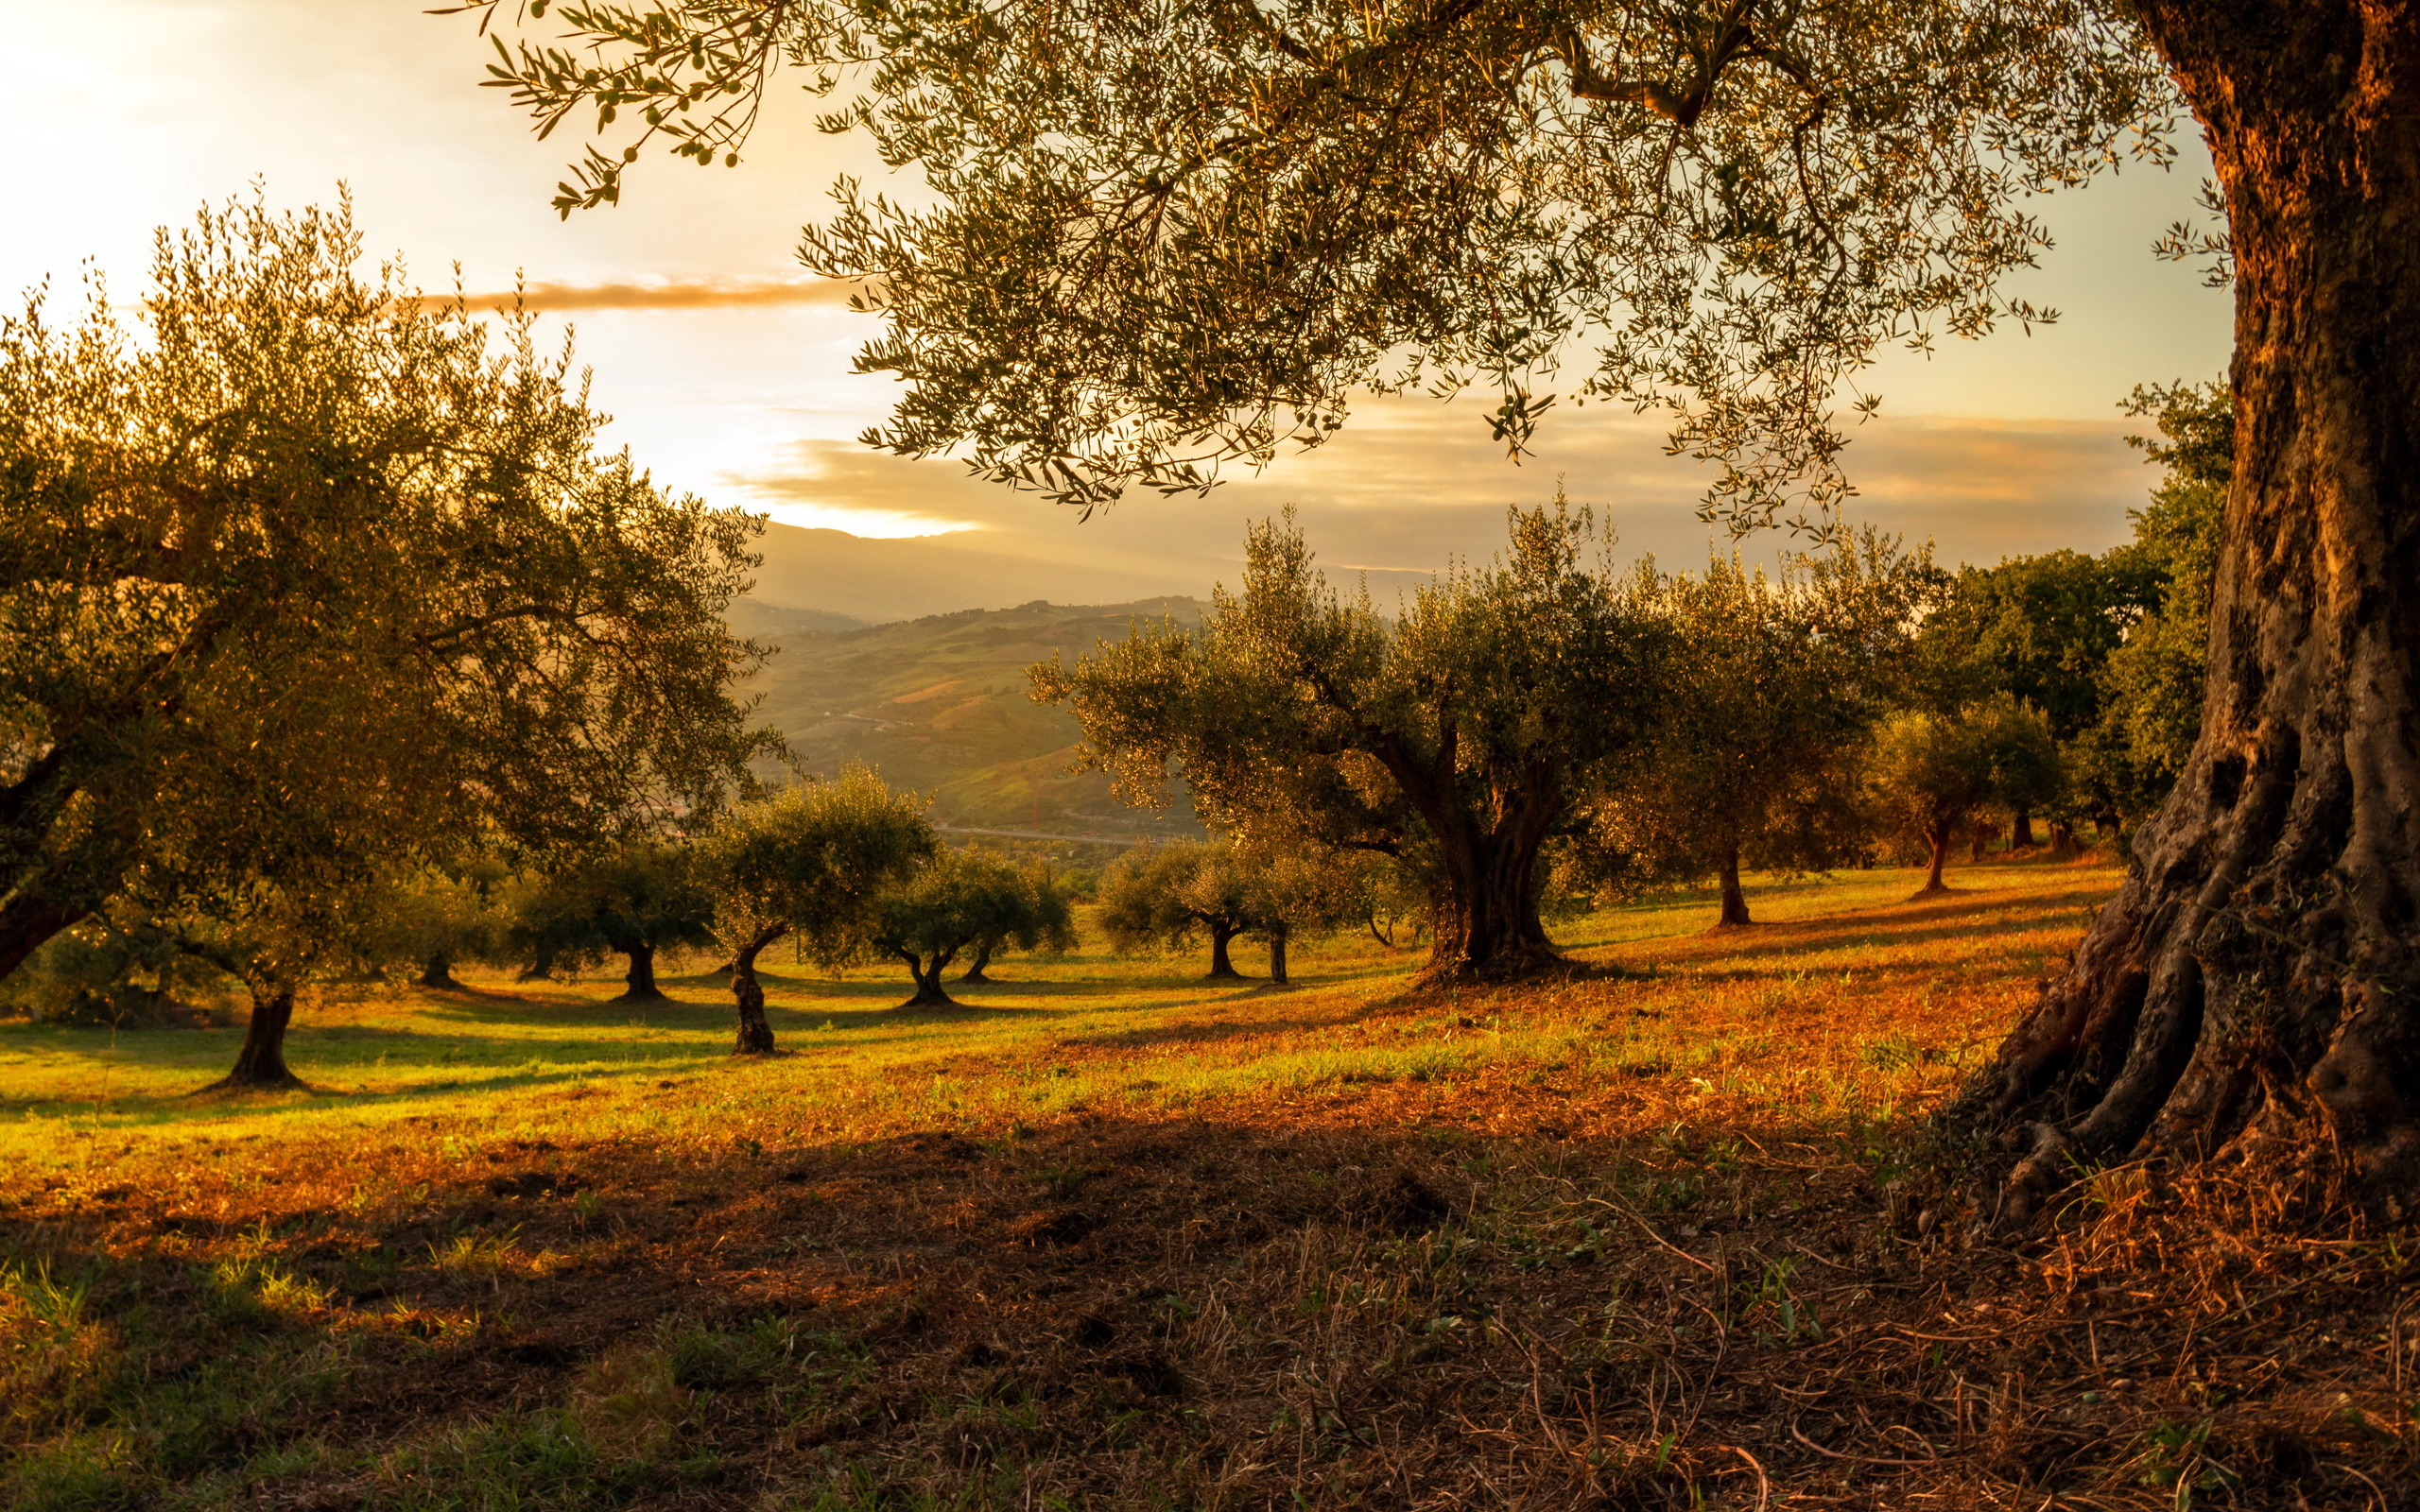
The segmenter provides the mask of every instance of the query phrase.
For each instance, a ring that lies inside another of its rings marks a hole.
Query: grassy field
[[[1878,871],[1755,889],[1758,928],[1710,935],[1704,898],[1666,899],[1563,924],[1568,977],[1494,992],[1408,994],[1413,956],[1363,937],[1296,950],[1296,987],[1201,983],[1199,959],[1006,961],[955,1010],[901,1010],[905,974],[778,972],[769,983],[778,1057],[734,1061],[729,995],[705,978],[670,979],[673,1004],[613,1004],[618,982],[330,997],[299,1014],[288,1054],[308,1093],[194,1097],[233,1057],[234,1033],[0,1027],[0,1337],[5,1339],[11,1506],[976,1508],[2406,1505],[2416,1422],[2412,1242],[2272,1182],[2086,1172],[2054,1223],[1996,1238],[1921,1167],[1922,1113],[1991,1049],[2117,880],[2105,867],[2014,863],[1962,870],[1956,896],[1910,904],[1912,873]]]

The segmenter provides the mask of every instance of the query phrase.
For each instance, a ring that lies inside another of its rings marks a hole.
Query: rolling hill
[[[1072,660],[1100,640],[1124,638],[1132,624],[1167,617],[1196,624],[1201,606],[1191,598],[1166,597],[1105,606],[1063,606],[1038,601],[1011,609],[966,610],[856,629],[809,629],[768,636],[778,650],[746,691],[762,696],[760,717],[784,731],[805,769],[829,776],[850,761],[867,762],[893,784],[933,795],[935,818],[945,825],[1045,830],[1118,837],[1200,833],[1181,799],[1165,816],[1129,808],[1114,798],[1106,776],[1069,773],[1079,730],[1070,712],[1036,705],[1027,697],[1025,667],[1058,653]]]

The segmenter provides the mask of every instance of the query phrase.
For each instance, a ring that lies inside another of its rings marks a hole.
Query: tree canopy
[[[912,456],[963,449],[979,471],[1093,507],[1131,485],[1198,489],[1229,458],[1254,463],[1332,434],[1357,393],[1486,388],[1495,435],[1517,448],[1557,396],[1542,387],[1574,358],[1571,396],[1675,413],[1674,447],[1723,464],[1712,507],[1745,523],[1841,497],[1834,390],[1883,344],[2052,318],[1995,289],[2049,243],[2026,198],[2138,155],[2164,160],[2173,94],[2120,11],[2081,0],[1870,5],[1740,0],[1713,4],[1510,5],[1498,0],[1139,6],[1064,0],[1007,8],[966,0],[911,7],[790,0],[646,0],[539,8],[557,34],[496,43],[490,77],[548,131],[581,119],[620,146],[590,149],[555,201],[563,212],[619,200],[627,168],[651,141],[699,163],[735,163],[781,71],[832,102],[823,129],[862,132],[927,191],[892,198],[842,180],[832,216],[804,234],[807,266],[850,280],[888,325],[857,363],[908,384],[892,421],[867,438]],[[498,23],[493,0],[455,6]]]
[[[1582,560],[1593,530],[1585,511],[1512,510],[1508,550],[1486,567],[1458,567],[1414,593],[1392,620],[1330,588],[1291,520],[1253,527],[1240,592],[1219,591],[1199,630],[1148,627],[1067,668],[1057,662],[1032,669],[1034,697],[1071,703],[1083,730],[1082,760],[1111,771],[1131,801],[1165,804],[1171,768],[1181,768],[1197,810],[1211,827],[1248,845],[1293,842],[1415,857],[1439,888],[1429,974],[1442,978],[1517,972],[1552,957],[1534,898],[1538,852],[1599,766],[1634,747],[1653,714],[1665,636],[1610,569]]]
[[[1858,826],[1858,760],[1872,729],[1904,694],[1904,660],[1915,616],[1933,597],[1937,575],[1927,553],[1907,554],[1871,530],[1821,554],[1789,562],[1775,578],[1746,568],[1737,555],[1714,558],[1699,575],[1641,570],[1639,597],[1666,626],[1672,647],[1651,737],[1636,758],[1608,765],[1587,800],[1586,832],[1572,838],[1581,873],[1630,884],[1720,878],[1721,925],[1752,922],[1739,877],[1741,863],[1785,870],[1829,866],[1856,848]]]
[[[916,985],[908,1006],[947,1005],[952,1002],[942,980],[943,971],[968,951],[980,952],[985,958],[1012,948],[1063,953],[1074,949],[1076,937],[1068,899],[1039,868],[1022,868],[974,850],[944,850],[892,883],[871,900],[865,928],[865,946],[873,953],[906,962]]]
[[[834,780],[805,782],[728,812],[703,845],[702,872],[716,901],[714,933],[732,954],[732,987],[739,1014],[735,1055],[768,1055],[775,1047],[755,967],[762,951],[785,937],[793,938],[804,956],[833,966],[856,958],[871,933],[873,902],[886,886],[935,853],[939,845],[921,800],[911,794],[895,794],[870,769],[855,765]]]
[[[198,875],[221,865],[235,894],[303,833],[326,852],[440,853],[472,837],[533,848],[597,838],[674,806],[711,809],[772,737],[751,730],[730,686],[761,653],[727,634],[719,612],[745,585],[756,519],[664,492],[625,455],[596,454],[597,416],[570,376],[569,356],[541,357],[527,318],[508,321],[500,352],[486,321],[459,303],[423,299],[391,266],[366,279],[348,207],[279,215],[255,199],[205,211],[182,233],[160,232],[149,290],[138,305],[112,306],[96,279],[78,322],[55,324],[45,290],[0,323],[0,974],[152,865]]]

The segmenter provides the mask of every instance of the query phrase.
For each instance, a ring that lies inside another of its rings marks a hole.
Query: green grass
[[[1176,1110],[1221,1097],[1364,1082],[1426,1082],[1492,1065],[1591,1063],[1706,1072],[1723,1088],[1759,1095],[1820,1095],[1812,1064],[1758,1054],[1777,1013],[1798,1010],[1802,1031],[1839,1040],[1927,1039],[1888,1066],[1837,1057],[1863,1092],[1888,1101],[1942,1079],[1935,1062],[1971,1054],[2006,1019],[2008,978],[2038,975],[2114,879],[2105,869],[2021,866],[1970,868],[1961,896],[1905,905],[1914,873],[1887,870],[1755,886],[1758,931],[1708,936],[1705,898],[1684,893],[1566,922],[1556,930],[1571,956],[1621,973],[1544,989],[1470,1023],[1450,998],[1382,1012],[1421,955],[1354,935],[1294,949],[1296,988],[1203,983],[1195,956],[1127,959],[1093,954],[998,963],[995,985],[953,988],[959,1008],[904,1010],[905,977],[873,967],[827,978],[793,965],[767,971],[768,1011],[783,1054],[757,1065],[732,1059],[733,1008],[717,978],[667,975],[668,1003],[619,1005],[617,979],[528,986],[468,973],[469,992],[330,988],[303,1005],[289,1035],[288,1057],[309,1093],[195,1098],[233,1059],[241,1029],[125,1032],[12,1023],[0,1028],[0,1154],[22,1168],[105,1168],[123,1159],[232,1142],[333,1139],[429,1118],[527,1140],[639,1130],[653,1138],[786,1143],[925,1124],[981,1129],[1090,1108]]]

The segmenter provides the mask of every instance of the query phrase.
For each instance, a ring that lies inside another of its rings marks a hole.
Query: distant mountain
[[[869,627],[873,621],[822,610],[795,608],[764,603],[751,595],[735,600],[724,616],[734,634],[761,641],[809,631],[843,631]]]
[[[1161,819],[1118,802],[1102,774],[1069,775],[1079,732],[1072,713],[1028,700],[1024,668],[1058,653],[1072,661],[1103,639],[1123,639],[1132,624],[1167,618],[1198,624],[1201,606],[1192,598],[1162,597],[1105,606],[1067,607],[1038,601],[1005,610],[972,610],[853,630],[807,631],[779,636],[777,652],[747,690],[764,696],[759,715],[782,730],[807,769],[829,776],[852,760],[873,765],[890,783],[933,795],[935,818],[946,824],[1124,834],[1199,833],[1181,798]]]
[[[873,625],[974,609],[1003,609],[1042,599],[1063,604],[1116,604],[1176,592],[1207,590],[1207,573],[1197,584],[1181,572],[1139,572],[1094,563],[1068,562],[1045,541],[982,531],[908,539],[870,539],[838,531],[771,523],[755,545],[765,558],[747,603],[753,612],[781,609],[813,610]]]

